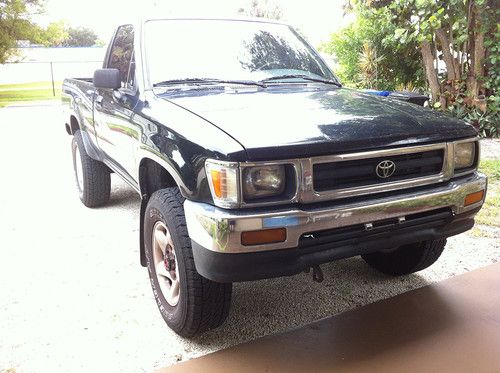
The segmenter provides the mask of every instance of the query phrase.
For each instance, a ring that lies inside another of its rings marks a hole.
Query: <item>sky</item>
[[[114,29],[118,24],[129,21],[137,16],[151,14],[163,14],[167,16],[219,16],[224,17],[237,15],[237,9],[247,7],[251,0],[180,0],[176,1],[162,0],[87,0],[83,1],[69,0],[46,0],[45,13],[37,22],[43,25],[62,20],[74,27],[81,26],[88,27],[94,30],[104,42],[108,42]],[[283,10],[283,21],[299,29],[312,44],[316,46],[327,40],[330,34],[350,22],[350,17],[344,17],[342,8],[343,0],[309,0],[305,1],[291,0],[267,0],[272,4],[278,5]]]

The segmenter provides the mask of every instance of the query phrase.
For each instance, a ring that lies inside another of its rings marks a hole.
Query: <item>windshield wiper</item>
[[[227,80],[211,78],[187,78],[185,79],[181,79],[169,80],[160,82],[153,84],[153,87],[164,87],[172,85],[189,84],[195,85],[200,84],[232,84],[249,85],[258,86],[264,88],[267,86],[260,82],[249,80]]]
[[[299,78],[305,80],[322,83],[335,85],[341,88],[342,86],[343,85],[335,81],[331,80],[324,79],[311,77],[307,75],[299,74],[289,74],[287,75],[283,75],[275,76],[264,79],[260,81],[260,83],[264,83],[272,81],[286,79]]]

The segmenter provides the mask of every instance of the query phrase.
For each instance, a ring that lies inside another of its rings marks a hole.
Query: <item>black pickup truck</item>
[[[116,173],[140,194],[142,201],[140,213],[140,263],[148,268],[154,295],[165,322],[180,335],[191,336],[222,324],[228,315],[233,282],[292,275],[312,270],[314,280],[322,280],[321,263],[360,255],[369,265],[389,275],[404,275],[426,268],[437,260],[446,245],[446,238],[473,228],[474,216],[483,205],[488,179],[478,171],[479,145],[473,126],[420,106],[344,88],[315,50],[289,25],[263,20],[207,19],[172,19],[156,18],[118,27],[108,48],[102,69],[95,71],[93,79],[65,79],[63,86],[67,133],[73,136],[72,150],[77,186],[82,203],[89,207],[105,205],[110,196],[110,173]]]

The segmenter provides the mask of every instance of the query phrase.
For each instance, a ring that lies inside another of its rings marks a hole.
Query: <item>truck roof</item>
[[[266,23],[288,25],[287,23],[277,20],[258,17],[241,17],[237,16],[233,17],[204,17],[188,16],[154,15],[150,15],[146,16],[143,16],[139,18],[134,18],[134,22],[127,20],[129,22],[122,22],[119,24],[131,24],[138,23],[142,24],[149,21],[162,20],[194,20],[233,21],[249,22]]]

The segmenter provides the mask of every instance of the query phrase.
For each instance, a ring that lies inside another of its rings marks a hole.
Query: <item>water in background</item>
[[[92,77],[94,70],[100,68],[105,55],[106,49],[102,48],[90,47],[92,48],[20,48],[18,56],[15,57],[8,63],[0,65],[0,84],[9,84],[51,81],[51,61],[54,78],[54,81],[59,82],[68,77],[76,77],[85,78]]]

